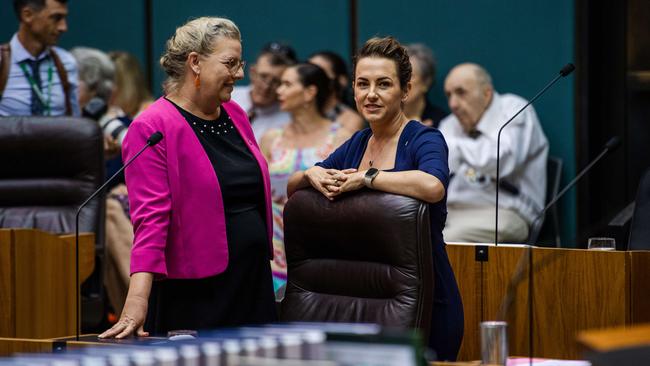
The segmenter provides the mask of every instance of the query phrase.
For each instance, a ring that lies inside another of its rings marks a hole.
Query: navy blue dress
[[[429,346],[436,351],[439,360],[455,360],[460,347],[463,335],[464,319],[462,303],[455,277],[448,259],[442,233],[447,215],[446,196],[441,201],[429,205],[435,277],[434,304]],[[439,130],[425,126],[418,122],[412,120],[404,127],[398,142],[394,171],[420,170],[436,177],[442,182],[446,190],[449,182],[448,149],[445,141]],[[370,129],[365,129],[356,133],[345,143],[336,150],[325,161],[315,164],[327,169],[339,169],[358,168],[367,146],[368,141],[372,133]]]

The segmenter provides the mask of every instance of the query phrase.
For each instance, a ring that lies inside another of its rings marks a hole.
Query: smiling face
[[[49,46],[56,45],[61,35],[67,31],[67,24],[66,19],[68,12],[67,5],[54,0],[46,0],[43,9],[37,10],[29,6],[25,6],[21,11],[21,22],[32,37],[45,46]]]
[[[365,57],[357,61],[355,73],[355,79],[353,85],[357,109],[369,123],[380,123],[393,120],[401,111],[401,103],[406,100],[410,86],[409,82],[403,90],[400,85],[395,61],[386,58],[378,57]]]
[[[243,79],[244,75],[241,59],[242,49],[240,41],[235,39],[219,37],[216,41],[216,46],[211,54],[207,56],[196,56],[190,58],[192,70],[199,73],[200,77],[200,90],[207,96],[215,99],[222,103],[230,100],[234,85],[236,81]]]

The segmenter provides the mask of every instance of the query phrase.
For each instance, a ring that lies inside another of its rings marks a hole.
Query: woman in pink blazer
[[[131,124],[123,146],[124,161],[136,154],[153,132],[161,131],[165,137],[160,143],[147,150],[125,170],[134,230],[134,241],[131,257],[131,278],[127,298],[119,321],[99,338],[122,338],[134,333],[140,336],[177,329],[203,329],[276,320],[273,288],[269,260],[272,256],[270,190],[268,168],[255,140],[245,112],[229,99],[235,82],[242,79],[244,63],[241,59],[241,37],[237,26],[228,19],[203,17],[189,22],[176,30],[175,34],[167,43],[167,51],[160,61],[168,76],[165,86],[166,96],[156,101]]]

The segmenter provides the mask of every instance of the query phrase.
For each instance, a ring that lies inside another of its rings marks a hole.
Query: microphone
[[[518,116],[522,112],[537,99],[542,95],[561,78],[567,76],[576,69],[572,63],[569,63],[560,70],[559,74],[555,77],[542,89],[526,104],[506,122],[499,128],[497,139],[497,149],[496,172],[496,179],[497,185],[495,197],[495,246],[498,246],[498,220],[499,198],[500,170],[500,146],[501,134],[504,128]]]
[[[532,243],[537,238],[529,238],[525,251],[518,263],[512,277],[508,284],[506,293],[502,301],[497,319],[505,320],[514,300],[517,286],[523,281],[525,264],[528,263],[528,279],[529,283],[528,288],[529,322],[529,356],[532,361],[533,353],[533,323],[532,319],[533,309],[533,273],[549,264],[559,257],[561,252],[558,251],[556,255],[547,256],[543,262],[538,263],[537,268],[533,268]],[[579,172],[574,179],[565,186],[543,209],[536,217],[530,227],[534,228],[538,220],[542,218],[547,210],[557,203],[557,201],[583,177],[598,162],[607,154],[615,150],[620,146],[621,140],[618,136],[613,136],[605,145],[601,153]]]
[[[585,174],[601,159],[608,153],[615,150],[620,146],[621,140],[619,136],[614,136],[605,144],[601,153],[595,158],[570,182],[550,201],[536,217],[531,224],[531,229],[536,228],[535,225],[541,225],[538,221],[543,217],[547,210],[554,206],[559,199],[570,189],[576,184],[581,177]],[[526,244],[531,245],[535,242],[537,238],[530,236]]]
[[[148,138],[146,144],[131,158],[114,174],[87,199],[78,207],[75,219],[76,224],[75,227],[75,248],[76,260],[75,265],[76,303],[76,340],[79,341],[80,323],[80,302],[79,295],[80,297],[79,282],[79,219],[81,210],[94,198],[127,167],[148,148],[157,144],[163,139],[163,134],[157,130]]]

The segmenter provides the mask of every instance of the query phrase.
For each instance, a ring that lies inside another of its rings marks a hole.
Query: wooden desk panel
[[[73,235],[58,236],[37,230],[23,229],[2,229],[0,233],[0,295],[0,320],[0,337],[33,338],[38,339],[53,338],[76,333],[75,248]],[[80,283],[91,274],[94,266],[94,234],[83,234],[80,238]]]
[[[0,338],[0,357],[7,357],[17,353],[45,353],[52,352],[53,346],[53,340],[49,339],[32,339],[10,338]]]
[[[15,308],[7,304],[8,300],[14,297],[14,287],[12,253],[12,235],[10,230],[0,230],[0,336],[4,336],[11,337],[15,336]]]
[[[579,331],[626,325],[647,321],[650,316],[650,252],[605,252],[569,249],[545,248],[534,248],[532,252],[534,265],[533,288],[534,314],[533,318],[534,340],[534,356],[547,358],[576,359],[582,357],[576,339]],[[509,283],[525,250],[521,248],[504,246],[489,247],[488,262],[474,262],[474,246],[448,245],[447,249],[460,289],[465,311],[465,334],[459,357],[460,361],[480,359],[480,338],[478,330],[480,321],[498,319],[501,305]],[[510,355],[528,355],[528,278],[526,261],[514,299],[505,318],[509,325]]]
[[[463,302],[464,318],[464,339],[461,347],[460,354],[466,358],[459,358],[463,360],[478,359],[475,357],[470,359],[470,355],[480,355],[480,342],[466,341],[480,339],[479,330],[479,323],[483,320],[482,309],[482,287],[483,267],[482,262],[475,261],[474,254],[469,252],[466,247],[448,245],[447,250],[448,256],[456,277]]]
[[[630,252],[631,270],[630,296],[631,298],[630,302],[631,324],[650,323],[650,252],[639,251],[637,252]]]

